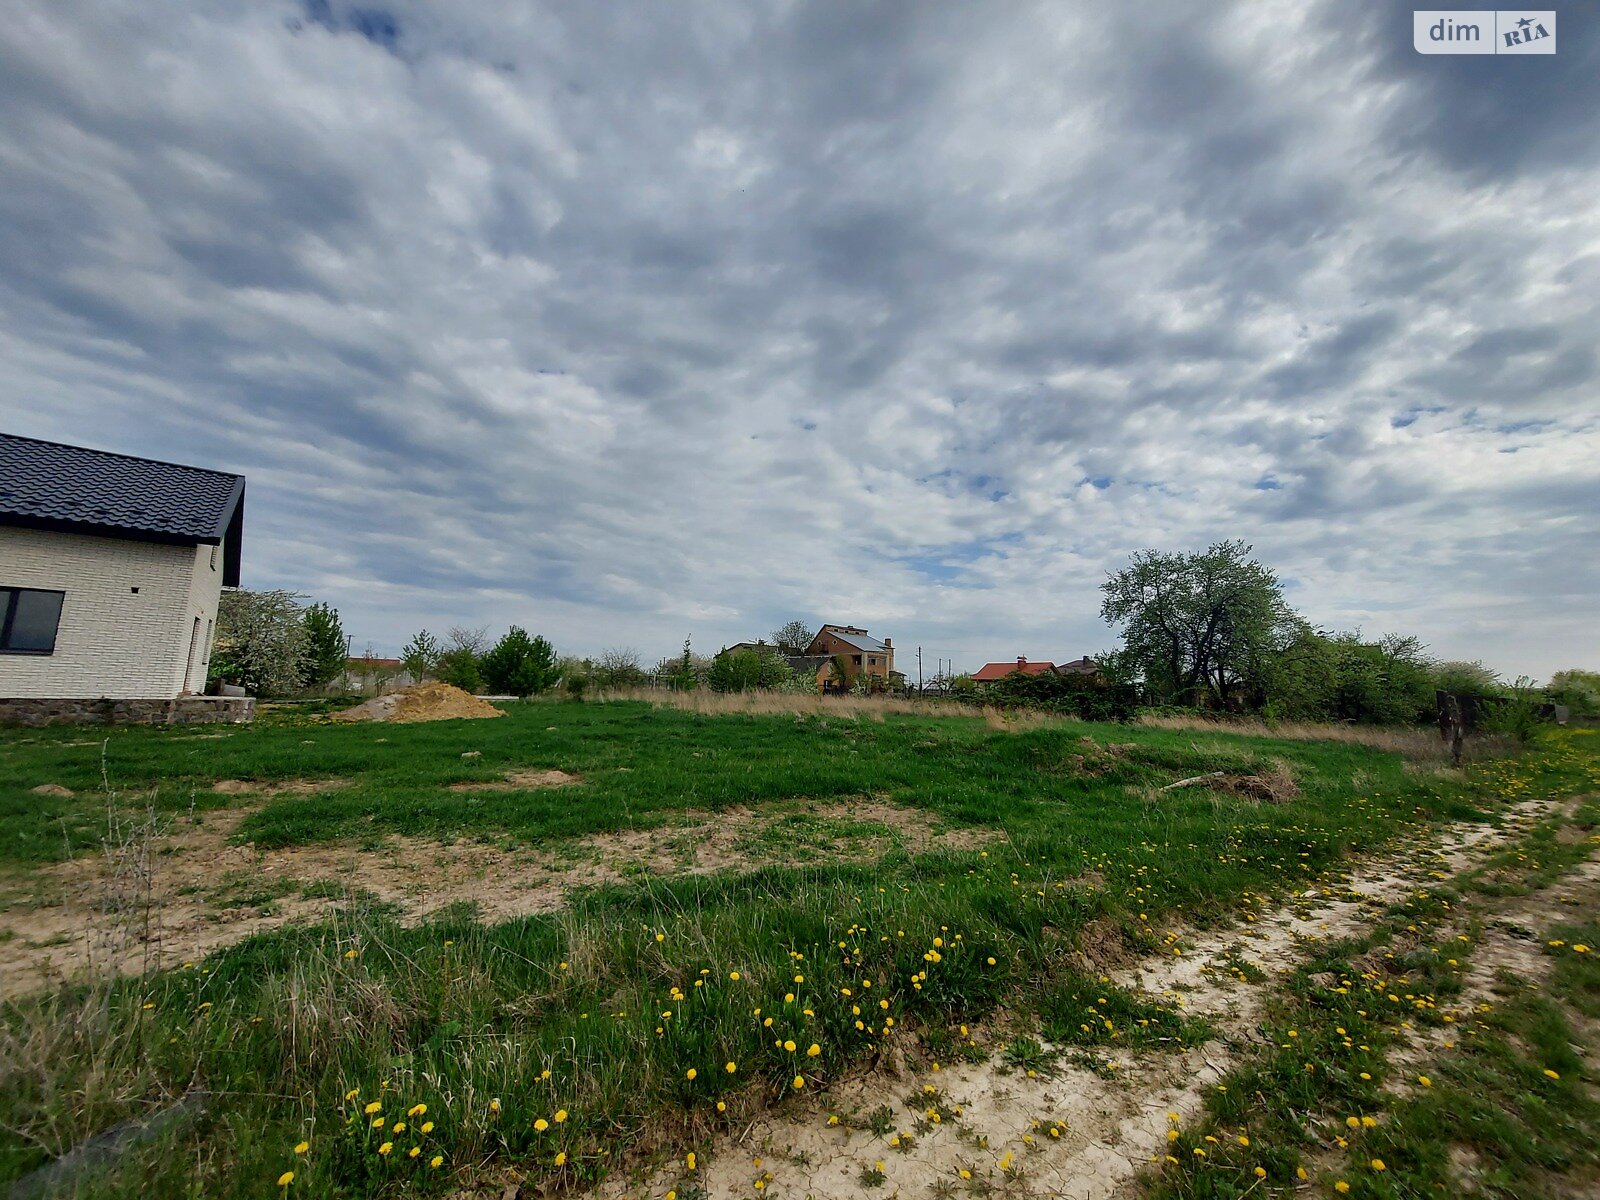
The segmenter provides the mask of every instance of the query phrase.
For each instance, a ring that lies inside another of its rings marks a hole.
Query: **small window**
[[[210,553],[210,567],[213,571],[217,570],[220,549],[220,545],[212,545]]]
[[[59,591],[17,588],[0,588],[0,653],[49,655],[54,651],[64,593]]]

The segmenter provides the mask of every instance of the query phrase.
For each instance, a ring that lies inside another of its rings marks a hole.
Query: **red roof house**
[[[972,675],[973,682],[996,682],[1013,673],[1019,673],[1025,675],[1037,675],[1054,673],[1056,669],[1053,663],[1046,661],[1030,661],[1023,657],[1019,657],[1013,662],[989,663]]]

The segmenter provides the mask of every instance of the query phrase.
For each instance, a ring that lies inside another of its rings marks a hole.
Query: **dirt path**
[[[911,852],[977,846],[990,837],[983,830],[942,830],[929,813],[869,798],[828,804],[795,802],[760,808],[684,813],[659,826],[580,838],[548,848],[391,836],[372,846],[337,841],[266,850],[234,839],[242,822],[269,795],[324,790],[341,782],[309,780],[262,786],[223,780],[214,790],[241,797],[242,806],[151,826],[132,818],[107,842],[109,850],[0,880],[0,998],[22,994],[50,980],[87,970],[129,972],[181,964],[265,930],[320,919],[365,897],[396,906],[406,921],[419,921],[453,904],[471,903],[482,920],[494,922],[561,908],[573,889],[611,884],[647,875],[706,874],[728,869],[749,870],[769,862],[872,860],[897,846]],[[480,789],[562,785],[571,779],[544,777],[465,786]]]
[[[716,1145],[691,1179],[679,1166],[659,1170],[644,1182],[610,1181],[596,1199],[660,1196],[669,1188],[701,1187],[707,1200],[773,1193],[842,1200],[846,1197],[975,1194],[988,1189],[1009,1196],[1057,1196],[1090,1200],[1135,1193],[1140,1170],[1164,1154],[1170,1128],[1199,1118],[1204,1099],[1254,1035],[1277,974],[1291,970],[1312,942],[1345,937],[1407,894],[1471,868],[1560,807],[1558,801],[1538,799],[1514,807],[1500,826],[1458,824],[1398,855],[1361,867],[1339,886],[1313,888],[1233,929],[1173,943],[1176,951],[1106,975],[1106,981],[1141,991],[1219,1026],[1221,1037],[1185,1053],[1126,1055],[1111,1069],[1064,1068],[1050,1077],[1006,1067],[996,1044],[988,1061],[916,1071],[879,1072],[835,1085],[828,1094],[765,1116],[741,1134]],[[1259,983],[1237,965],[1243,960],[1265,974]],[[1493,947],[1486,944],[1473,959],[1488,965]]]

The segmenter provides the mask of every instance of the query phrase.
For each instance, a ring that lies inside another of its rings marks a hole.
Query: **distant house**
[[[723,647],[723,652],[731,654],[746,652],[762,654],[781,654],[781,648],[774,644],[760,640],[753,642],[745,641]]]
[[[875,689],[889,686],[894,668],[893,646],[890,639],[876,640],[864,629],[852,626],[825,624],[812,639],[803,656],[789,660],[792,667],[799,661],[816,664],[813,672],[819,691],[828,692],[848,690],[864,674]]]
[[[996,682],[1012,674],[1033,675],[1052,674],[1057,671],[1055,664],[1047,661],[1032,661],[1020,656],[1013,662],[987,663],[970,677],[977,683]]]
[[[0,433],[0,697],[4,702],[35,700],[95,701],[110,700],[168,701],[205,688],[221,588],[239,584],[245,479],[238,475]],[[125,718],[178,720],[169,706],[164,715]],[[73,714],[51,710],[50,719],[72,719]]]
[[[1092,657],[1085,656],[1077,660],[1055,666],[1056,674],[1064,676],[1083,676],[1094,677],[1100,675],[1100,666]]]

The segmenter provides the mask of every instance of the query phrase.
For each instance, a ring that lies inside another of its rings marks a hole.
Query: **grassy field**
[[[814,1091],[889,1052],[959,1055],[961,1024],[1002,1015],[1018,1039],[1042,1033],[1089,1056],[1122,1054],[1153,1029],[1180,1042],[1206,1035],[1171,1011],[1099,983],[1095,959],[1171,949],[1172,930],[1206,926],[1442,819],[1493,810],[1522,791],[1573,789],[1595,778],[1592,755],[1534,756],[1513,776],[1492,763],[1460,773],[1410,767],[1399,754],[1345,741],[1289,740],[1206,731],[876,712],[706,714],[636,703],[511,705],[506,719],[402,726],[276,721],[211,737],[187,729],[0,733],[0,864],[14,885],[62,858],[97,850],[106,827],[107,796],[174,815],[237,805],[218,781],[336,781],[327,791],[272,796],[252,807],[238,834],[262,847],[379,840],[390,834],[547,846],[700,813],[784,807],[798,799],[891,803],[980,835],[968,850],[892,851],[875,863],[827,860],[689,876],[659,876],[575,894],[564,910],[489,926],[461,907],[417,925],[354,898],[321,921],[265,933],[177,970],[56,990],[5,1004],[0,1055],[0,1182],[21,1177],[118,1122],[148,1117],[188,1095],[196,1113],[125,1154],[116,1170],[85,1176],[84,1195],[258,1196],[293,1195],[439,1194],[524,1171],[532,1186],[579,1186],[652,1149],[679,1160],[790,1093]],[[580,781],[562,789],[448,790],[526,770],[563,770]],[[1114,1017],[1082,1029],[1070,1019],[1092,990]],[[1215,773],[1205,785],[1158,791],[1176,780]],[[35,795],[48,782],[72,796]]]

